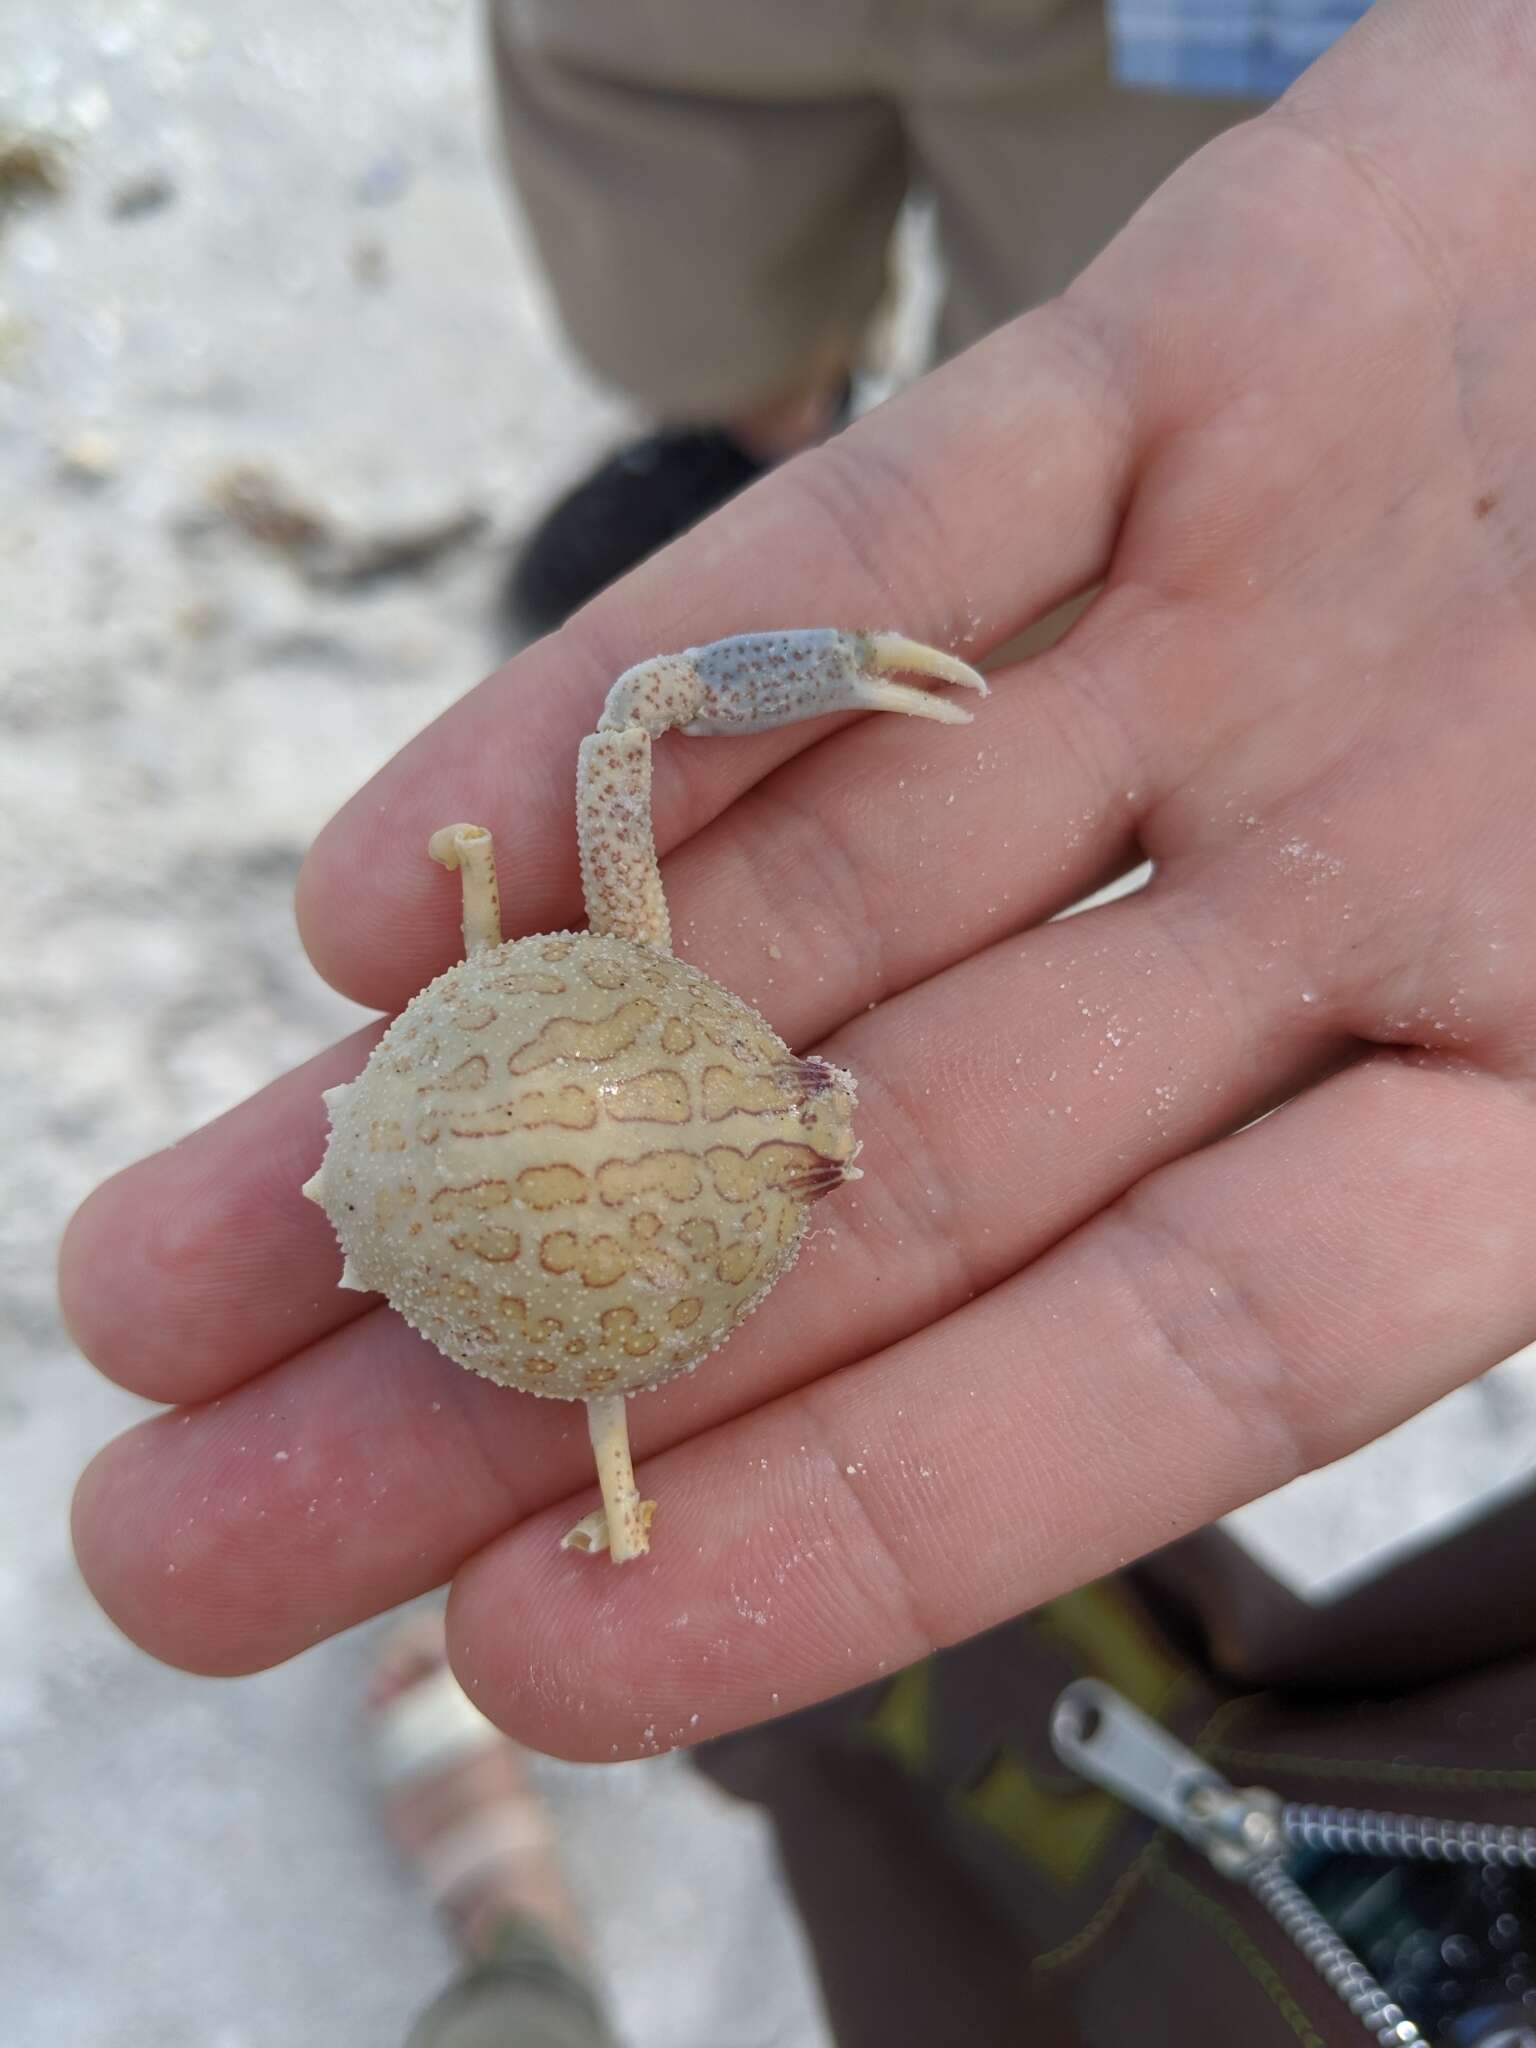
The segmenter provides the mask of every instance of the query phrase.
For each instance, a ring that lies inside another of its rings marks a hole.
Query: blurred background
[[[158,1667],[115,1635],[74,1577],[64,1520],[72,1477],[98,1444],[146,1410],[81,1364],[54,1319],[52,1256],[66,1214],[100,1177],[216,1114],[362,1016],[321,984],[298,949],[289,900],[302,851],[327,816],[412,733],[508,653],[493,607],[511,541],[614,431],[619,417],[563,353],[493,166],[477,7],[464,0],[221,0],[216,8],[138,0],[5,0],[0,32],[0,1020],[8,1190],[0,1231],[0,2035],[8,2048],[384,2048],[451,1973],[453,1952],[379,1825],[357,1718],[379,1631],[368,1628],[255,1680],[204,1682]],[[808,2048],[822,2040],[809,1973],[756,1816],[662,1758],[598,1771],[551,1764],[541,1770],[623,2037],[634,2048]]]
[[[7,2048],[284,2048],[391,2043],[451,1970],[451,1951],[378,1826],[357,1720],[376,1627],[257,1678],[215,1684],[161,1669],[116,1637],[74,1577],[64,1528],[68,1487],[90,1452],[142,1410],[76,1359],[55,1320],[51,1262],[63,1219],[98,1178],[215,1114],[357,1021],[308,968],[293,933],[289,894],[304,847],[332,810],[403,741],[508,652],[493,602],[513,541],[623,423],[564,351],[493,164],[478,12],[471,0],[6,1],[0,32],[0,1054],[9,1197],[0,1221],[0,2042]],[[760,1825],[669,1758],[599,1769],[540,1766],[623,2038],[634,2048],[809,2048],[825,2040],[805,1955]],[[1378,1447],[1233,1518],[1235,1532],[1297,1588],[1326,1597],[1414,1538],[1530,1481],[1536,1468],[1536,1363],[1509,1364]],[[904,239],[906,288],[890,374],[916,361],[933,287],[920,221]]]

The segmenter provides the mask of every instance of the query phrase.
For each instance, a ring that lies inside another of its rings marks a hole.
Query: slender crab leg
[[[656,1503],[642,1500],[634,1478],[627,1428],[626,1395],[620,1394],[592,1398],[585,1403],[604,1507],[582,1518],[563,1538],[561,1548],[590,1552],[610,1548],[614,1563],[645,1554],[649,1548],[648,1534]]]
[[[429,856],[449,870],[461,870],[463,891],[462,926],[466,957],[502,944],[499,896],[491,835],[485,827],[461,822],[435,831],[428,843]]]
[[[958,685],[987,694],[980,674],[954,657],[896,634],[809,630],[744,635],[647,661],[624,672],[613,685],[594,734],[582,743],[578,774],[578,835],[589,928],[671,951],[670,930],[651,828],[651,739],[672,728],[690,736],[757,732],[842,710],[886,710],[952,723],[969,722],[971,714],[946,698],[888,679],[900,673]]]

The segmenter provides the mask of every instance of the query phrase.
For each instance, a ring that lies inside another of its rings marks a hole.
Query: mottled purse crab
[[[986,691],[980,676],[957,659],[894,634],[814,630],[747,635],[641,663],[620,676],[579,756],[576,818],[588,930],[503,941],[490,833],[475,824],[449,825],[431,837],[431,857],[461,874],[466,958],[426,987],[389,1026],[358,1079],[326,1093],[332,1129],[323,1164],[304,1189],[330,1217],[346,1257],[340,1284],[381,1293],[421,1333],[457,1363],[512,1387],[586,1402],[604,1505],[569,1532],[565,1545],[628,1559],[646,1552],[653,1504],[639,1499],[628,1446],[625,1397],[697,1366],[761,1300],[796,1257],[810,1202],[854,1175],[853,1078],[821,1059],[796,1057],[751,1007],[674,956],[650,821],[652,739],[672,728],[689,735],[748,733],[844,709],[880,709],[963,723],[970,715],[946,699],[888,679],[906,673]]]

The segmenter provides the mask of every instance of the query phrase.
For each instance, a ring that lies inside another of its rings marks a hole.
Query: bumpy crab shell
[[[852,1079],[824,1061],[796,1058],[751,1007],[679,960],[617,936],[556,934],[518,940],[470,956],[424,989],[387,1030],[359,1079],[326,1094],[333,1129],[322,1167],[306,1189],[327,1211],[347,1260],[342,1284],[381,1292],[423,1336],[466,1368],[539,1394],[588,1399],[650,1386],[694,1366],[720,1344],[795,1260],[812,1200],[853,1174]]]

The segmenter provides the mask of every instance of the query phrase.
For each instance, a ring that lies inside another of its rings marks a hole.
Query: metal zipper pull
[[[1234,1790],[1221,1775],[1108,1686],[1086,1678],[1066,1687],[1053,1709],[1052,1738],[1059,1757],[1074,1769],[1106,1786],[1207,1853],[1217,1843],[1227,1863],[1242,1853],[1280,1855],[1290,1848],[1372,1857],[1536,1869],[1536,1827],[1464,1821],[1313,1803],[1283,1802],[1263,1787]]]
[[[1258,1787],[1237,1791],[1224,1777],[1104,1682],[1084,1678],[1069,1685],[1059,1696],[1052,1711],[1051,1738],[1058,1757],[1073,1770],[1110,1790],[1199,1849],[1223,1875],[1241,1879],[1255,1860],[1283,1856],[1288,1843],[1281,1827],[1282,1804],[1275,1795]]]
[[[1381,2048],[1411,2048],[1425,2037],[1307,1898],[1282,1865],[1290,1844],[1283,1802],[1265,1788],[1235,1789],[1215,1770],[1103,1682],[1084,1678],[1068,1686],[1054,1704],[1050,1733],[1058,1758],[1081,1776],[1108,1789],[1200,1850],[1222,1875],[1244,1884]]]

